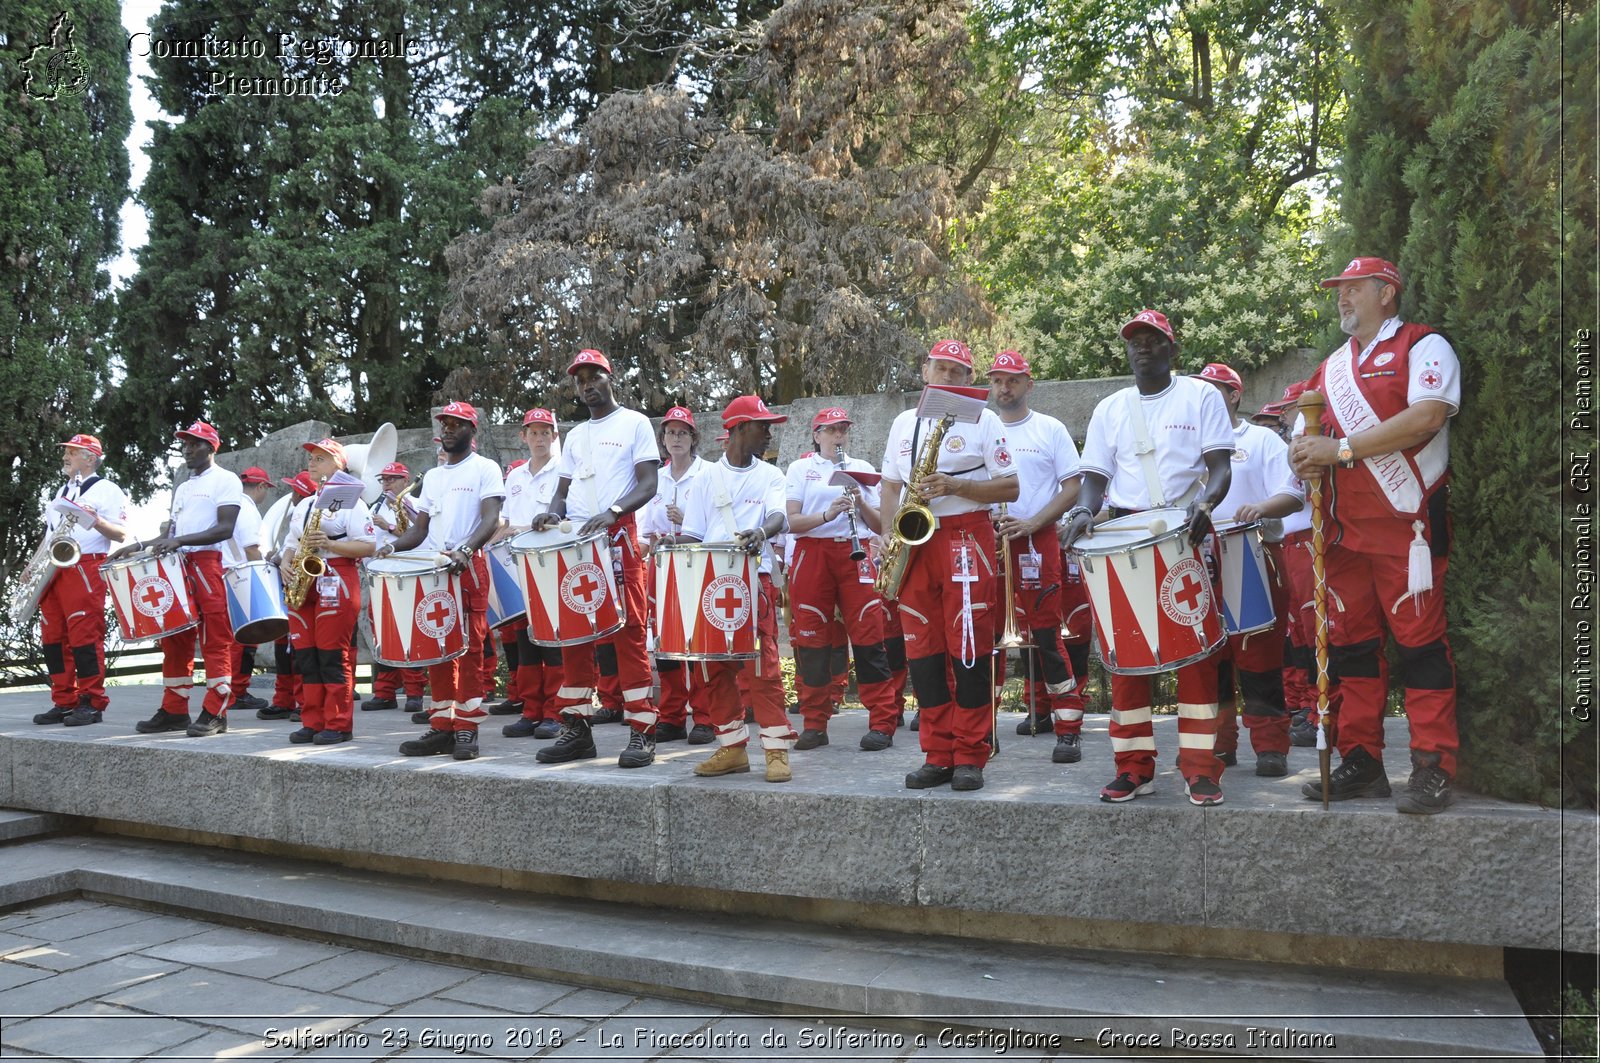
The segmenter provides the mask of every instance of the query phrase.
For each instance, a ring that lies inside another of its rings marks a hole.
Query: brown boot
[[[770,749],[765,751],[766,763],[766,781],[775,783],[791,781],[792,777],[787,749]]]
[[[699,776],[710,777],[749,772],[750,766],[748,755],[745,746],[721,746],[711,757],[695,766],[694,773]]]

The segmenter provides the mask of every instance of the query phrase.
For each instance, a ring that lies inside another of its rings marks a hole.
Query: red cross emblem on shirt
[[[1423,372],[1419,377],[1419,382],[1422,386],[1431,390],[1438,390],[1442,385],[1442,377],[1436,370],[1428,369]]]

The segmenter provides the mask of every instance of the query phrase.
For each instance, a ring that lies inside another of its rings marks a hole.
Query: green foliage
[[[1342,217],[1326,263],[1340,264],[1359,253],[1395,259],[1408,283],[1403,316],[1442,328],[1463,359],[1463,406],[1451,425],[1454,530],[1448,604],[1458,676],[1463,781],[1470,787],[1511,799],[1594,804],[1596,777],[1592,733],[1567,726],[1562,611],[1561,484],[1564,446],[1554,404],[1571,333],[1595,307],[1595,204],[1582,191],[1593,188],[1595,11],[1572,13],[1548,3],[1422,0],[1400,5],[1363,0],[1346,11],[1354,61]]]
[[[0,420],[9,427],[0,443],[0,461],[10,474],[0,486],[0,505],[17,519],[0,522],[0,559],[6,568],[21,562],[37,543],[43,529],[35,519],[42,491],[60,482],[56,443],[79,431],[98,432],[94,405],[105,371],[109,276],[101,266],[118,251],[120,208],[127,196],[129,164],[124,141],[131,124],[127,87],[128,68],[118,5],[107,0],[80,0],[70,5],[70,39],[65,24],[52,44],[51,23],[67,6],[54,1],[10,3],[0,43],[0,317],[6,324],[0,339]],[[113,455],[107,471],[120,471]]]
[[[1578,989],[1567,987],[1562,998],[1562,1012],[1560,1030],[1562,1042],[1559,1051],[1561,1059],[1594,1060],[1600,1050],[1600,1038],[1597,1034],[1597,1013],[1600,1009],[1600,993],[1592,990],[1586,995]]]

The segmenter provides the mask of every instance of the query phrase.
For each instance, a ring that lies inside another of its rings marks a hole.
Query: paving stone
[[[124,955],[50,977],[41,978],[0,993],[0,1014],[16,1016],[47,1014],[86,1000],[107,999],[121,992],[137,992],[143,986],[161,983],[164,977],[182,969],[181,965],[137,955]],[[160,1013],[166,1009],[152,1007],[144,1010]]]
[[[67,940],[53,941],[34,949],[10,953],[9,960],[57,971],[71,970],[127,952],[141,950],[205,932],[211,925],[188,919],[140,913],[141,918],[137,921]]]
[[[629,1007],[590,1027],[540,1058],[556,1059],[597,1057],[612,1060],[639,1058],[650,1059],[673,1052],[679,1047],[695,1043],[694,1035],[728,1014],[722,1009],[691,1003],[652,998],[636,999]]]
[[[52,972],[16,963],[0,961],[0,992],[54,976]]]
[[[8,932],[0,932],[0,959],[15,951],[36,947],[43,943],[45,939]]]
[[[141,949],[145,954],[193,966],[214,969],[244,976],[269,979],[332,958],[348,951],[347,947],[323,944],[279,935],[229,927],[219,927],[180,940]]]
[[[27,932],[27,926],[77,912],[85,912],[107,906],[77,899],[68,899],[36,905],[0,915],[0,931]],[[34,850],[35,846],[24,846],[19,849],[8,850],[8,857],[14,853],[22,854]]]
[[[508,1011],[522,1016],[534,1016],[540,1014],[556,1000],[573,992],[574,986],[530,978],[523,978],[492,972],[477,975],[465,982],[441,991],[439,997]]]
[[[7,1050],[20,1049],[68,1059],[93,1057],[104,1058],[109,1048],[133,1058],[152,1056],[191,1040],[204,1032],[203,1028],[174,1018],[144,1015],[127,1009],[101,1004],[83,1009],[19,1022],[8,1022],[0,1032],[0,1046]]]
[[[896,1040],[910,1043],[910,1034],[878,1028],[878,1033],[891,1047],[854,1048],[843,1037],[850,1034],[870,1036],[874,1030],[869,1019],[859,1025],[825,1022],[810,1022],[796,1018],[732,1015],[716,1020],[706,1028],[705,1037],[709,1048],[693,1048],[671,1056],[691,1055],[713,1059],[753,1058],[806,1060],[821,1059],[840,1061],[897,1059],[905,1050],[892,1047]]]
[[[115,1004],[160,1014],[181,1008],[188,1018],[209,1025],[261,1036],[271,1026],[282,1030],[305,1027],[325,1036],[350,1027],[381,1010],[370,1003],[332,994],[309,993],[295,988],[208,970],[185,968],[166,977],[101,994],[101,998]]]
[[[476,972],[466,968],[410,960],[396,965],[341,987],[339,994],[386,1005],[398,1005],[430,997],[472,978]]]
[[[277,983],[318,991],[329,991],[389,969],[405,961],[398,957],[361,950],[349,950],[321,961],[277,976],[271,979]]]
[[[57,942],[70,941],[92,935],[101,931],[134,923],[151,918],[150,912],[119,905],[83,903],[81,908],[30,924],[23,932],[42,939]]]
[[[438,997],[430,997],[390,1011],[362,1023],[354,1029],[370,1036],[374,1044],[399,1050],[431,1049],[435,1056],[464,1052],[477,1056],[517,1058],[535,1054],[536,1048],[507,1053],[507,1030],[529,1026],[528,1020],[511,1013]]]
[[[233,1031],[195,1027],[201,1034],[194,1039],[172,1048],[168,1054],[173,1057],[195,1060],[248,1060],[252,1063],[276,1063],[281,1060],[305,1058],[299,1055],[287,1055],[283,1049],[268,1047],[260,1036]]]
[[[636,998],[620,993],[594,989],[578,989],[550,1005],[549,1013],[599,1019],[616,1014],[634,1003]]]

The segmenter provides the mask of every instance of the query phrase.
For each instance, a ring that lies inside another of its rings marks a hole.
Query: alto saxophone
[[[875,586],[881,596],[889,600],[897,600],[909,561],[911,547],[928,542],[937,527],[937,520],[919,491],[922,481],[936,471],[942,440],[955,419],[954,414],[946,414],[937,422],[925,443],[906,485],[906,497],[892,519],[889,538],[883,550]]]
[[[394,537],[398,538],[404,535],[410,526],[410,519],[403,501],[406,495],[412,492],[421,481],[414,481],[392,498],[391,505],[395,512]]]
[[[305,550],[303,544],[297,553],[295,566],[291,581],[284,591],[285,602],[291,607],[298,608],[303,605],[308,595],[313,579],[324,575],[327,569],[326,562],[316,553]],[[302,533],[302,545],[305,536],[320,529],[324,512],[323,508],[313,508]]]

